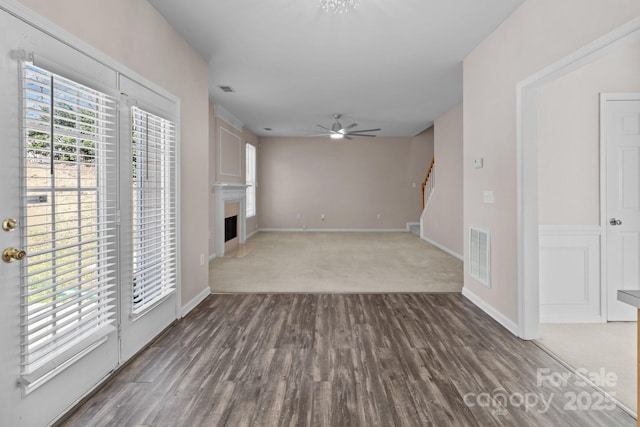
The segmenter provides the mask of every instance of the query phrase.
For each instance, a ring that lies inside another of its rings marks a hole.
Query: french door
[[[177,317],[176,295],[177,277],[177,184],[176,179],[177,157],[175,124],[166,118],[173,116],[175,104],[124,76],[120,76],[119,83],[122,92],[126,94],[120,114],[122,150],[120,151],[121,177],[120,191],[121,207],[120,211],[121,223],[131,225],[121,229],[123,262],[121,272],[122,291],[120,296],[121,358],[125,361],[141,349]]]
[[[118,365],[131,357],[177,317],[176,294],[178,289],[177,272],[176,130],[172,120],[176,104],[12,16],[0,10],[0,180],[0,253],[0,364],[0,426],[42,426],[50,424],[106,378]]]

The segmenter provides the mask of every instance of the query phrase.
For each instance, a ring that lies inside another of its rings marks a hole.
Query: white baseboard
[[[182,307],[182,318],[186,315],[192,310],[207,297],[210,295],[211,291],[208,285],[204,290]]]
[[[515,336],[519,336],[519,329],[517,324],[505,316],[472,292],[467,287],[463,287],[462,291],[462,295],[478,307],[495,320],[504,327]]]
[[[257,229],[255,230],[246,236],[246,237],[245,241],[249,239],[260,231],[260,229]]]
[[[217,255],[214,253],[212,254],[210,254],[208,258],[209,261],[211,261],[215,259],[216,259]]]
[[[328,232],[326,233],[335,232],[408,232],[408,229],[335,229],[313,228],[299,229],[301,228],[262,228],[258,231],[265,232]]]
[[[449,254],[462,261],[464,261],[464,257],[460,254],[459,254],[440,244],[430,239],[425,237],[420,237],[428,243]]]

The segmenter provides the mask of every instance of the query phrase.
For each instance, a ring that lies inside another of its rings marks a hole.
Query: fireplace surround
[[[213,188],[215,204],[214,221],[214,231],[213,235],[215,252],[216,256],[220,257],[224,255],[225,251],[225,204],[236,203],[240,204],[237,221],[237,226],[239,243],[244,243],[246,239],[246,191],[247,185],[242,184],[224,183],[215,183]]]

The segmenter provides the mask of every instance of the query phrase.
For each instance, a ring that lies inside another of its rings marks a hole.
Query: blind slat
[[[132,234],[133,250],[132,259],[133,265],[132,298],[133,313],[137,314],[152,306],[175,288],[177,278],[175,274],[177,256],[175,186],[173,175],[175,168],[175,126],[169,121],[133,106],[132,111],[133,136],[132,153],[132,169],[134,173],[133,204],[133,225]]]
[[[116,100],[105,94],[30,64],[22,63],[22,120],[23,172],[22,201],[26,231],[23,243],[28,255],[22,271],[21,291],[23,375],[32,373],[76,346],[81,349],[81,341],[112,323],[115,316],[116,252],[114,247],[117,229],[115,225],[117,201],[114,197],[117,153],[116,146]]]

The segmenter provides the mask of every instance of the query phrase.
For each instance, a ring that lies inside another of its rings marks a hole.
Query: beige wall
[[[571,73],[539,90],[538,96],[539,142],[539,160],[542,170],[539,176],[539,201],[540,225],[599,225],[600,205],[599,195],[600,159],[600,106],[599,93],[604,92],[640,92],[640,43],[625,47]]]
[[[150,4],[143,0],[19,0],[26,6],[158,85],[181,98],[181,173],[180,194],[182,203],[181,218],[182,244],[182,300],[183,306],[208,287],[208,265],[200,265],[200,255],[207,253],[207,234],[202,231],[208,229],[208,206],[206,198],[208,175],[208,68],[206,63],[164,19]]]
[[[409,157],[409,163],[407,169],[409,182],[412,183],[408,193],[407,205],[410,210],[411,218],[418,218],[412,222],[418,222],[422,212],[422,190],[421,185],[425,178],[429,166],[434,155],[434,127],[432,126],[424,131],[412,138],[411,143]]]
[[[215,160],[216,182],[221,183],[230,183],[245,184],[244,169],[244,161],[245,151],[243,141],[243,131],[234,127],[223,119],[215,116],[215,133],[213,137],[215,149],[215,155],[213,156]]]
[[[488,229],[492,234],[492,287],[488,288],[471,278],[468,273],[468,262],[465,262],[465,287],[510,320],[517,321],[518,311],[517,287],[516,122],[516,83],[571,53],[595,39],[629,21],[640,14],[640,3],[636,0],[528,0],[470,54],[464,61],[464,151],[463,155],[464,193],[464,227],[476,226]],[[495,190],[495,204],[485,204],[482,201],[482,190]],[[485,160],[484,169],[473,169],[472,161],[482,156]],[[468,237],[465,231],[465,260],[468,260]]]
[[[215,183],[235,183],[244,184],[246,180],[245,156],[246,148],[245,143],[249,143],[257,147],[259,146],[257,136],[247,128],[238,130],[226,121],[216,116],[214,103],[209,103],[209,140],[210,148],[209,160],[211,167],[209,174],[209,207],[210,211],[209,220],[209,255],[215,254],[214,239],[214,220],[215,196],[212,188]],[[258,221],[260,204],[258,199],[256,208],[257,216],[247,219],[246,228],[246,234],[248,235],[256,231],[260,225]],[[256,159],[260,157],[260,150],[256,150]]]
[[[216,136],[216,118],[213,104],[209,103],[208,117],[209,137],[209,185],[208,189],[209,193],[208,243],[208,252],[209,256],[215,255],[215,246],[213,237],[215,230],[215,202],[214,185],[217,179],[217,170],[216,163],[217,159]]]
[[[460,255],[463,253],[463,178],[462,174],[463,132],[463,105],[459,104],[435,120],[434,128],[435,134],[435,149],[436,169],[435,173],[436,185],[431,201],[425,216],[423,236],[428,239],[433,241]]]
[[[343,229],[406,229],[406,222],[418,222],[421,206],[419,185],[423,178],[428,160],[424,159],[423,166],[411,158],[412,154],[427,155],[428,147],[419,148],[421,144],[428,145],[429,134],[416,138],[359,138],[337,141],[326,138],[260,138],[258,169],[260,221],[260,228],[301,229],[308,228]],[[321,214],[326,214],[326,219],[322,222]],[[418,189],[411,188],[414,181]]]

